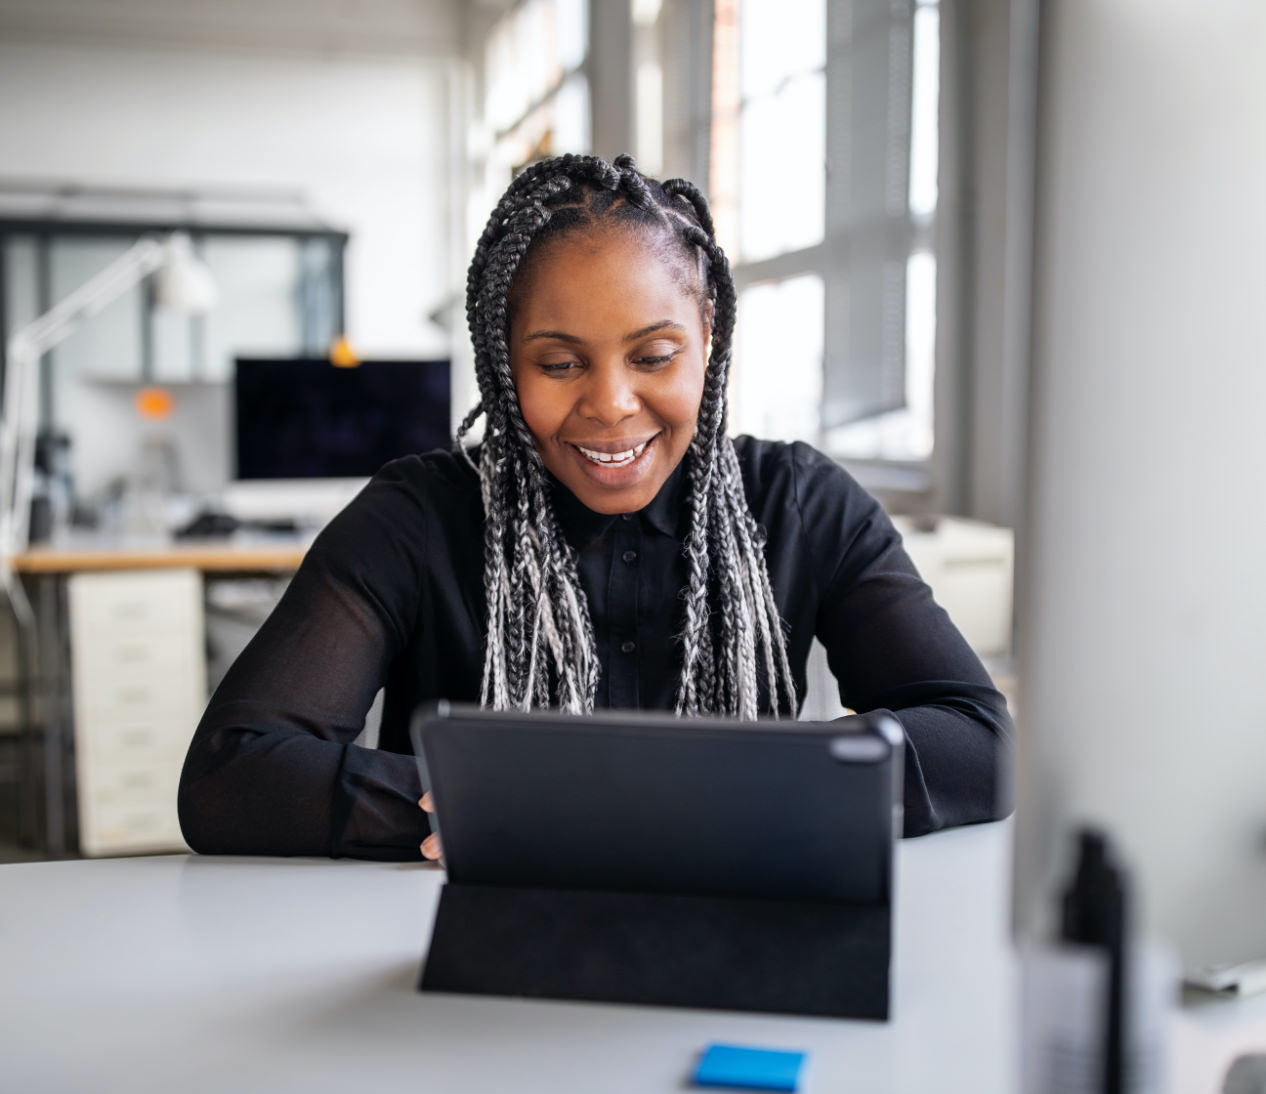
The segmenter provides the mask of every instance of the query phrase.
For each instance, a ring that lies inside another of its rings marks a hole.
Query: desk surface
[[[61,574],[92,570],[126,570],[190,568],[202,571],[239,572],[253,571],[282,572],[297,569],[313,536],[270,536],[237,534],[218,540],[170,540],[164,537],[144,539],[78,535],[59,542],[34,546],[14,556],[13,567],[17,572],[32,574]]]
[[[893,1023],[887,1024],[608,1005],[589,1005],[419,994],[414,989],[442,874],[436,867],[335,861],[170,857],[0,866],[0,1072],[5,1088],[29,1092],[75,1090],[144,1092],[413,1090],[477,1092],[536,1091],[626,1094],[683,1090],[699,1049],[717,1040],[809,1051],[802,1092],[1013,1094],[1016,989],[1006,923],[1011,828],[1005,824],[934,835],[899,847]],[[1229,1059],[1246,1045],[1266,1043],[1266,999],[1185,1017],[1177,1023],[1175,1093],[1213,1093]]]

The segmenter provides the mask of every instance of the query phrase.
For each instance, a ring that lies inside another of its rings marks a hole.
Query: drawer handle
[[[148,613],[148,606],[143,600],[129,603],[122,603],[115,606],[114,613],[115,618],[121,620],[132,620],[144,618]]]
[[[150,648],[147,644],[134,643],[117,647],[118,660],[123,663],[134,664],[149,660]]]
[[[154,772],[131,772],[122,776],[120,781],[126,789],[148,789],[156,783]]]
[[[123,730],[119,735],[120,743],[125,746],[130,748],[149,747],[153,742],[153,732],[146,729]]]
[[[1007,560],[1002,556],[963,556],[943,558],[942,563],[946,569],[977,569],[1003,567]]]
[[[139,704],[147,702],[151,694],[150,688],[143,686],[135,686],[121,690],[117,694],[119,702],[123,704]]]
[[[125,823],[128,830],[134,833],[148,831],[156,828],[156,816],[152,813],[141,813],[137,814],[132,814],[128,816]]]

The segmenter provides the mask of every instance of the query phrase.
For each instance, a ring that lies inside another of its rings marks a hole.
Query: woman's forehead
[[[511,286],[512,303],[521,308],[530,296],[565,297],[600,291],[649,293],[658,285],[679,295],[698,300],[703,294],[703,277],[697,262],[688,255],[687,246],[667,228],[649,230],[624,226],[595,225],[571,229],[559,235],[539,240],[526,256]]]

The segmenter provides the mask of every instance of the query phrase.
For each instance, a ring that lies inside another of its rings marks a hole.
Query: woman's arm
[[[429,830],[417,802],[422,790],[413,758],[352,745],[390,665],[406,644],[418,596],[418,560],[425,534],[421,511],[403,476],[388,469],[320,534],[280,602],[218,687],[193,737],[181,777],[178,799],[181,827],[189,846],[202,853],[350,856],[381,859],[419,858],[419,843]]]
[[[896,715],[906,734],[905,833],[909,837],[956,825],[998,819],[1011,811],[1010,788],[1013,727],[1004,701],[978,659],[919,576],[886,514],[844,471],[816,454],[798,467],[797,492],[809,540],[817,550],[821,593],[815,631],[825,648],[845,705],[860,712],[885,709]]]

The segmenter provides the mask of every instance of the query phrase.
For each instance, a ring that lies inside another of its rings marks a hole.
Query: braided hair
[[[675,704],[678,714],[719,713],[747,719],[757,717],[762,682],[771,712],[795,711],[796,698],[783,632],[764,558],[764,535],[748,510],[736,452],[727,432],[726,392],[737,298],[727,259],[717,243],[707,202],[696,186],[680,178],[659,183],[638,172],[631,157],[621,156],[610,163],[593,156],[566,155],[532,164],[514,179],[491,215],[477,245],[467,278],[467,308],[480,400],[457,429],[458,447],[481,414],[487,417],[477,460],[485,517],[485,587],[488,628],[480,702],[497,709],[551,706],[578,714],[593,708],[600,667],[587,601],[579,581],[576,554],[566,542],[549,499],[547,472],[521,411],[512,376],[508,341],[511,289],[545,240],[609,222],[681,250],[701,272],[701,304],[711,316],[711,346],[695,433],[688,451],[690,525],[684,548],[689,565],[681,635],[682,666]]]

